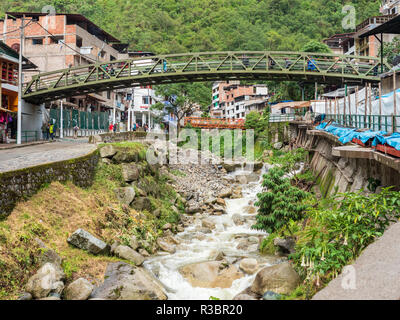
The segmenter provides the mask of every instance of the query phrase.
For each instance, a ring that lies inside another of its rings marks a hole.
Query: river
[[[226,215],[208,217],[217,225],[212,233],[206,234],[200,238],[196,237],[204,214],[197,216],[194,223],[176,236],[181,242],[174,254],[160,254],[149,259],[144,263],[144,267],[151,271],[167,289],[168,300],[207,300],[212,296],[222,300],[231,300],[236,295],[251,285],[256,275],[248,275],[233,281],[231,288],[206,288],[194,287],[179,273],[179,268],[189,264],[207,261],[213,261],[217,252],[223,252],[227,261],[239,268],[240,260],[247,257],[257,259],[260,268],[268,265],[268,258],[259,254],[257,243],[242,249],[237,249],[240,240],[244,238],[259,239],[266,237],[266,233],[250,229],[255,220],[255,213],[250,214],[246,213],[246,207],[253,206],[258,194],[262,190],[261,177],[259,181],[242,185],[243,198],[237,199],[226,199]],[[235,225],[234,218],[239,213],[243,218],[243,225]],[[228,175],[244,174],[240,170]]]

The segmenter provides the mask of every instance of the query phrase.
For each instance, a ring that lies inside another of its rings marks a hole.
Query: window
[[[35,38],[37,39],[32,39],[32,44],[35,45],[43,45],[43,38]]]
[[[143,96],[142,99],[142,103],[146,105],[152,104],[151,103],[151,97],[147,96]]]
[[[50,38],[50,44],[59,44],[64,42],[64,37],[62,36],[53,36],[51,37]]]
[[[81,39],[78,35],[76,38],[76,47],[81,48],[83,44],[83,42],[82,37]]]
[[[107,91],[107,99],[111,99],[111,91]]]

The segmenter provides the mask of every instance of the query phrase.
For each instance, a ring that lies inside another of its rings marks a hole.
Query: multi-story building
[[[220,117],[227,119],[244,119],[246,115],[246,105],[253,100],[268,99],[268,88],[264,85],[241,85],[239,81],[230,82],[218,82],[213,84],[213,99],[212,108],[210,111],[211,114],[216,114]]]
[[[332,36],[329,38],[323,40],[324,43],[331,49],[333,53],[338,54],[347,54],[349,55],[354,54],[355,50],[354,45],[354,33],[352,32],[353,33],[336,34]]]
[[[23,54],[36,65],[41,73],[104,61],[111,61],[129,57],[125,52],[127,46],[80,14],[56,14],[52,16],[42,13],[7,12],[4,19],[0,21],[0,39],[16,51],[20,49],[20,27],[24,19],[24,35]],[[123,91],[117,92],[107,91],[109,92],[95,93],[68,98],[64,106],[84,111],[108,111],[110,119],[114,118],[119,122],[123,116],[122,112],[125,110]],[[33,73],[24,73],[25,81],[29,81]]]
[[[355,54],[362,56],[370,56],[375,57],[379,56],[380,49],[381,45],[379,40],[375,36],[361,37],[366,33],[382,24],[387,22],[397,16],[397,14],[390,14],[392,15],[377,16],[371,17],[367,19],[361,23],[356,27],[356,31],[354,35],[355,47]],[[383,34],[383,42],[391,42],[397,35],[387,34]]]
[[[19,54],[11,48],[1,41],[0,42],[0,143],[10,142],[12,139],[16,139],[17,128],[18,96],[18,84]],[[25,70],[37,67],[24,57],[22,68]],[[32,122],[28,114],[23,115],[23,124],[25,125],[30,122]]]
[[[382,3],[382,7],[381,5],[380,12],[384,15],[390,15],[399,14],[400,12],[400,0],[383,0]]]

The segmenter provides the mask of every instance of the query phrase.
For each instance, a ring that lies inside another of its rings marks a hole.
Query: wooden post
[[[346,117],[346,106],[347,90],[347,84],[345,87],[345,93],[343,101],[344,101],[343,112],[343,121],[345,125],[347,124]]]
[[[327,103],[327,98],[325,98],[325,113],[326,115],[328,113],[327,108],[328,110]]]
[[[357,85],[355,95],[355,111],[356,127],[358,124],[358,120],[357,122],[358,114],[358,110],[359,98],[358,100],[359,92],[359,88]]]
[[[396,71],[394,71],[393,74],[393,85],[394,91],[393,89],[394,96],[393,100],[394,104],[394,111],[393,116],[394,114],[393,121],[393,132],[396,132],[396,123],[397,109],[396,92]]]
[[[337,119],[337,99],[335,96],[334,114],[335,114],[335,122]]]
[[[349,117],[350,121],[349,124],[352,125],[352,121],[351,116],[352,118],[351,103],[351,96],[348,92],[348,96],[349,112]]]
[[[381,121],[382,123],[381,117],[382,119],[382,86],[380,82],[379,84],[379,130],[381,130],[382,125]]]
[[[319,83],[315,82],[315,100],[318,100],[318,84]]]
[[[329,114],[332,114],[332,102],[331,104],[332,100],[330,98],[329,101]]]
[[[368,97],[368,86],[366,83],[365,88],[365,102],[364,119],[364,128],[366,128],[367,113]]]

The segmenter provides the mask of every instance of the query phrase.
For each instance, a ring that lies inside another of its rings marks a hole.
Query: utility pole
[[[20,36],[20,43],[19,58],[18,89],[18,101],[17,122],[17,144],[19,145],[21,144],[22,130],[22,84],[23,80],[22,69],[23,55],[24,33],[24,14],[21,19]]]
[[[60,139],[63,139],[63,101],[61,98],[60,103]]]

